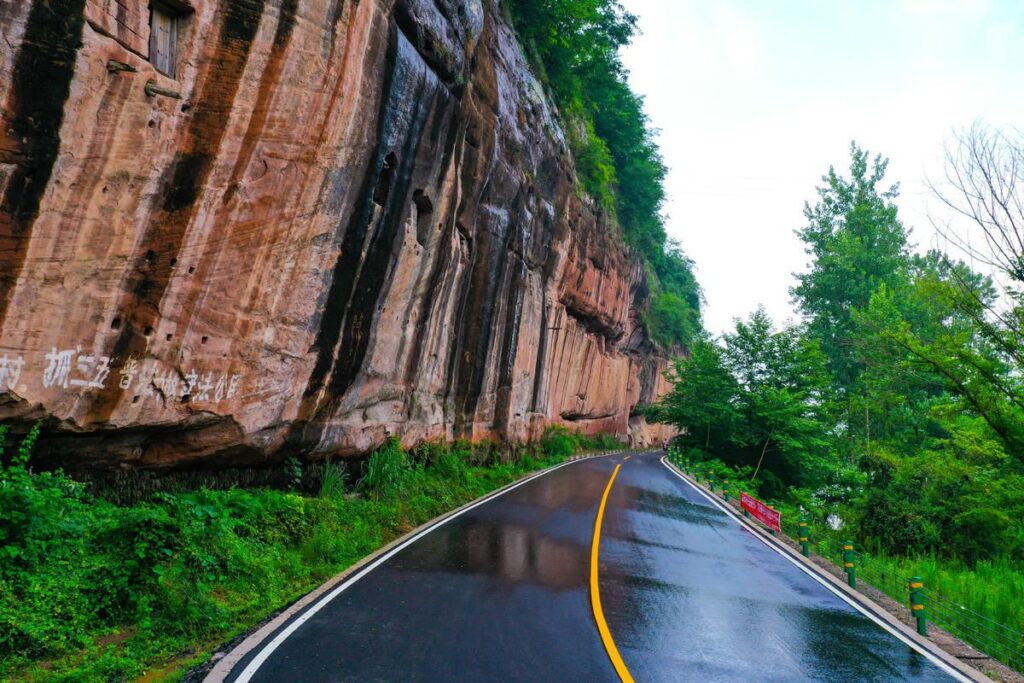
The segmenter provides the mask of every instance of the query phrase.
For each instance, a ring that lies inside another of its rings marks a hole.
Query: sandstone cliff
[[[66,466],[256,463],[300,452],[309,458],[363,452],[395,433],[407,444],[434,438],[527,440],[553,422],[588,432],[613,431],[641,441],[659,437],[630,411],[664,390],[659,359],[638,322],[647,291],[643,269],[602,217],[581,199],[557,116],[530,71],[496,0],[175,0],[152,5],[141,0],[29,0],[0,6],[0,349],[0,422],[45,420],[51,452],[63,452]],[[169,33],[169,43],[154,46],[151,25]]]

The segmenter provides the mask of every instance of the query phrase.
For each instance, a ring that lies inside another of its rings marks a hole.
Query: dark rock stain
[[[359,263],[362,257],[362,245],[370,225],[375,203],[374,198],[388,162],[387,157],[392,152],[380,148],[378,143],[370,171],[364,174],[361,187],[351,221],[344,233],[339,254],[335,263],[316,338],[311,349],[317,356],[305,390],[299,415],[302,420],[312,418],[317,406],[317,396],[324,386],[334,360],[334,351],[342,332],[342,326]],[[384,92],[390,93],[394,86],[397,57],[397,42],[393,29],[386,56],[386,79]],[[378,141],[384,140],[388,129],[386,114],[389,105],[388,96],[381,98],[377,137]]]
[[[318,357],[304,395],[303,414],[311,418],[320,402],[316,398],[322,389],[328,388],[327,402],[340,398],[354,382],[365,357],[379,299],[382,294],[394,260],[394,245],[400,231],[411,196],[411,183],[424,124],[433,116],[443,118],[450,115],[437,89],[416,59],[410,59],[408,41],[396,27],[392,27],[387,60],[386,79],[379,118],[376,150],[370,173],[365,174],[357,205],[344,235],[314,348]],[[439,135],[439,121],[435,119],[431,135]],[[412,103],[411,111],[404,111]]]
[[[35,0],[29,13],[21,49],[14,65],[7,109],[12,112],[8,141],[0,138],[0,163],[14,164],[0,207],[0,307],[0,324],[5,320],[14,284],[23,266],[42,196],[50,180],[60,147],[60,133],[82,36],[85,0]]]
[[[420,69],[414,60],[400,55],[395,71],[402,78],[395,78],[389,96],[393,106],[385,110],[385,122],[398,117],[402,101],[409,97],[415,104],[410,121],[400,143],[397,168],[392,166],[389,191],[390,200],[385,203],[379,225],[369,236],[369,244],[353,288],[340,345],[330,384],[331,398],[337,398],[343,395],[355,380],[365,357],[377,309],[377,300],[384,295],[394,261],[394,245],[400,234],[411,196],[412,181],[422,134],[426,123],[432,119],[433,125],[427,134],[429,139],[436,140],[447,113],[443,93],[428,75],[414,75]],[[418,84],[411,93],[407,87],[409,78],[417,78]],[[399,49],[406,45],[404,37],[398,34]]]
[[[298,0],[283,0],[273,41],[270,57],[261,77],[256,100],[241,146],[239,156],[234,165],[231,177],[222,201],[227,204],[238,189],[238,185],[250,162],[258,142],[263,133],[270,110],[270,106],[280,80],[285,60],[286,51],[294,29]]]
[[[295,24],[298,0],[283,0],[280,10],[268,60],[260,78],[255,103],[235,161],[214,224],[232,226],[231,233],[217,237],[214,249],[204,250],[203,257],[198,262],[196,280],[203,283],[216,275],[213,271],[219,260],[216,256],[236,243],[236,236],[246,231],[244,225],[231,220],[230,214],[231,202],[251,162],[259,142],[263,138],[267,121],[272,109],[272,104],[286,59],[287,51]],[[192,319],[200,300],[201,290],[195,287],[187,292],[187,299],[182,302],[180,318],[187,325]]]
[[[446,231],[442,233],[442,238],[432,243],[420,239],[421,244],[428,245],[433,244],[437,248],[441,248],[445,251],[433,260],[433,265],[428,280],[426,296],[422,299],[424,307],[434,306],[432,310],[424,309],[411,333],[413,337],[411,351],[405,373],[405,384],[412,385],[424,359],[424,342],[428,334],[430,324],[435,315],[443,315],[447,308],[447,299],[451,296],[454,282],[447,282],[448,287],[443,287],[446,272],[455,275],[457,257],[462,251],[454,246],[457,227],[453,216],[446,216],[443,224],[448,226]],[[439,168],[443,170],[447,168],[453,155],[463,147],[465,124],[460,121],[458,125],[450,126],[450,139],[444,144],[445,158]]]

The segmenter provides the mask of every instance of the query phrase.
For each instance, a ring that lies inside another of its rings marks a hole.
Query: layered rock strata
[[[644,270],[599,213],[582,199],[558,120],[494,0],[167,0],[36,0],[0,5],[0,397],[0,422],[46,420],[45,452],[59,454],[66,465],[87,467],[252,464],[296,454],[312,459],[365,452],[392,434],[408,444],[439,437],[525,441],[555,422],[589,433],[614,432],[640,443],[662,437],[630,412],[664,390],[663,365],[638,322],[647,297]]]

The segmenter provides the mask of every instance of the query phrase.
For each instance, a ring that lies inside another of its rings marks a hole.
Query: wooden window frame
[[[176,79],[179,60],[179,51],[185,19],[193,10],[189,5],[171,0],[151,0],[149,7],[150,16],[149,21],[150,34],[149,41],[149,59],[158,72],[170,78]],[[169,20],[168,36],[166,49],[167,59],[160,59],[156,21],[161,15]]]

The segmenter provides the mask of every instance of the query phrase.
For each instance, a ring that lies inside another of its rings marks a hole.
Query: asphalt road
[[[591,602],[590,559],[598,507],[616,465],[622,465],[609,492],[600,535],[599,593],[608,630],[627,670],[636,681],[951,681],[935,664],[870,620],[740,525],[660,463],[659,454],[607,457],[576,462],[534,479],[460,515],[408,545],[330,599],[300,623],[282,626],[272,650],[263,644],[238,663],[228,681],[620,681],[598,629]]]

